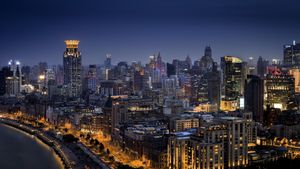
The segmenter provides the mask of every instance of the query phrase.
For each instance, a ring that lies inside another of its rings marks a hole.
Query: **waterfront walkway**
[[[83,144],[79,142],[75,143],[70,143],[66,144],[63,140],[59,139],[54,131],[45,131],[41,128],[36,128],[18,121],[8,118],[0,117],[0,122],[7,125],[14,127],[36,137],[43,142],[53,149],[56,153],[61,159],[63,163],[65,168],[76,169],[84,169],[89,168],[94,169],[92,168],[99,169],[110,169],[110,167],[102,161],[99,157]]]
[[[65,168],[70,169],[78,169],[81,167],[77,167],[76,162],[78,161],[76,156],[66,147],[64,145],[60,144],[54,139],[46,135],[42,132],[36,129],[34,129],[28,126],[26,126],[11,120],[1,118],[0,122],[7,125],[18,129],[23,131],[27,133],[35,136],[43,142],[52,148],[61,159],[63,163]]]

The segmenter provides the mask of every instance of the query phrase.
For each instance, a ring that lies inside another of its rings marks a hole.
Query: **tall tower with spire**
[[[204,55],[205,57],[212,58],[212,50],[210,46],[208,46],[205,48]]]
[[[159,70],[161,75],[166,75],[166,72],[165,63],[164,63],[160,54],[160,53],[159,51],[156,61],[156,69]]]
[[[65,41],[66,47],[66,49],[63,55],[64,76],[64,85],[66,85],[68,89],[68,96],[71,97],[80,97],[82,92],[82,88],[81,71],[81,53],[78,49],[79,40],[67,40]]]
[[[188,68],[190,69],[192,65],[192,61],[189,55],[188,54],[185,60],[186,63]]]
[[[212,54],[212,50],[210,46],[208,46],[205,48],[204,55],[201,59],[200,62],[200,70],[203,72],[205,72],[211,69],[212,69],[213,63]]]

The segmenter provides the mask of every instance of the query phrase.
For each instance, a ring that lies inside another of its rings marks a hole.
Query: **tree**
[[[114,160],[114,156],[110,156],[109,159],[109,160],[113,162]]]
[[[95,141],[94,143],[95,140],[94,139],[90,139],[89,143],[92,145],[94,145]]]
[[[80,138],[83,138],[85,136],[82,134],[80,134]]]
[[[86,139],[87,140],[89,140],[91,138],[90,134],[87,134]]]
[[[95,146],[98,146],[99,144],[99,142],[96,138],[94,141]]]
[[[102,152],[105,148],[103,144],[101,142],[99,145],[99,150]]]
[[[63,135],[63,140],[66,142],[77,142],[78,140],[78,138],[77,138],[71,134],[65,134],[67,135]]]

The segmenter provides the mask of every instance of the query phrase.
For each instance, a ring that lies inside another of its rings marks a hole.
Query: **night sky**
[[[256,58],[260,55],[268,59],[275,58],[282,59],[282,46],[295,40],[300,42],[300,0],[147,0],[37,0],[2,0],[0,7],[0,66],[6,65],[9,59],[19,59],[23,64],[32,65],[45,60],[50,64],[62,64],[62,53],[65,49],[64,39],[79,39],[84,64],[102,64],[106,53],[112,53],[113,63],[121,61],[140,61],[144,63],[148,60],[148,56],[160,52],[164,60],[170,61],[174,58],[184,59],[188,53],[193,60],[200,58],[206,45],[211,45],[214,59],[219,62],[221,56],[228,55],[238,56],[246,59],[251,56]]]

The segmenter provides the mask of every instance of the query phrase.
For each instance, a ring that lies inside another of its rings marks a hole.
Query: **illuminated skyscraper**
[[[191,80],[192,91],[193,91],[191,95],[192,103],[198,105],[196,104],[203,103],[207,103],[207,102],[218,105],[219,107],[220,101],[220,77],[220,73],[217,68],[217,63],[213,61],[213,64],[211,68],[202,73],[200,76],[194,75]]]
[[[281,109],[282,110],[287,110],[291,109],[295,107],[294,103],[295,99],[295,88],[294,79],[292,75],[290,75],[283,73],[279,70],[278,69],[271,72],[266,76],[265,88],[265,104],[266,108],[268,106]]]
[[[68,93],[69,97],[80,97],[81,95],[82,88],[81,71],[81,53],[78,49],[78,45],[80,41],[76,40],[67,40],[65,41],[66,45],[66,50],[63,55],[64,75],[64,85],[67,85],[68,89]]]
[[[231,56],[225,56],[221,58],[221,67],[223,71],[224,80],[223,78],[224,91],[225,99],[228,100],[237,100],[243,93],[244,84],[245,76],[245,63],[239,58]]]
[[[243,96],[244,90],[244,86],[246,75],[246,63],[244,62],[239,58],[231,56],[225,56],[221,58],[221,68],[223,72],[223,78],[222,91],[223,97],[221,103],[220,109],[224,111],[234,111],[240,107],[241,96]]]
[[[300,68],[298,67],[294,67],[289,70],[289,74],[293,76],[294,77],[295,91],[296,93],[300,93]]]
[[[255,67],[253,61],[254,58],[253,57],[249,57],[248,64],[247,63],[248,66],[247,67],[248,71],[247,69],[247,74],[252,74],[253,75],[255,71]]]
[[[293,40],[293,44],[289,45],[284,45],[284,52],[283,50],[284,56],[284,63],[287,67],[288,66],[300,65],[300,43],[295,44],[297,43],[294,41]]]
[[[12,76],[6,77],[6,94],[9,95],[15,96],[19,94],[20,94],[21,90],[22,80],[22,76],[20,62],[15,60],[10,60],[8,64],[11,72],[12,72]]]

